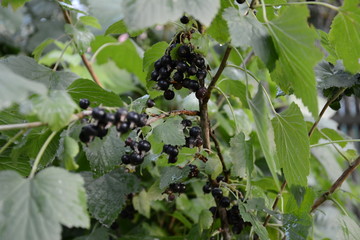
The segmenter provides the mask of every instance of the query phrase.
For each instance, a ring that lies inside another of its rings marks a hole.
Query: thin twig
[[[360,164],[360,155],[342,174],[334,183],[327,192],[325,192],[322,196],[315,200],[314,204],[312,206],[310,213],[311,213],[316,209],[328,199],[329,195],[333,194],[343,183],[352,173]]]
[[[21,130],[15,135],[7,141],[5,145],[0,149],[0,156],[14,141],[15,143],[16,139],[26,132],[26,129],[23,129]]]
[[[216,151],[219,158],[221,162],[223,170],[225,177],[226,182],[228,182],[229,177],[229,173],[230,173],[227,169],[225,163],[224,158],[221,151],[220,145],[217,139],[217,138],[213,132],[214,131],[210,131],[210,136],[215,145]]]
[[[287,183],[285,180],[281,186],[281,188],[272,206],[272,210],[275,210],[282,195],[283,191],[284,191],[287,184]],[[269,222],[271,216],[272,215],[268,214],[263,224],[264,227],[266,227]]]

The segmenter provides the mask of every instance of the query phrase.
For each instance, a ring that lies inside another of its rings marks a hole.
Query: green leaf
[[[112,170],[121,163],[121,156],[125,154],[125,145],[123,141],[118,137],[115,128],[110,128],[107,136],[103,139],[96,138],[94,141],[88,144],[88,147],[84,147],[84,149],[86,156],[90,163],[91,168],[95,175],[96,176],[102,175]]]
[[[209,229],[211,226],[213,222],[213,217],[211,212],[207,209],[203,209],[200,214],[199,216],[199,220],[198,220],[201,231],[203,231],[203,229]]]
[[[266,27],[261,24],[254,15],[250,13],[246,15],[240,14],[239,11],[234,8],[227,8],[224,12],[223,17],[227,22],[231,37],[231,41],[232,45],[245,49],[250,46],[252,47],[256,55],[260,57],[263,62],[267,65],[270,71],[274,69],[275,63],[278,57],[275,50],[274,45]]]
[[[345,140],[343,133],[340,132],[334,129],[328,128],[321,128],[323,129],[316,128],[313,133],[310,139],[310,143],[311,145],[319,143],[319,140],[322,139],[334,141],[341,140]],[[344,148],[347,144],[347,142],[339,142],[341,143],[336,143],[338,144],[342,147]],[[309,131],[310,129],[313,124],[314,123],[308,123],[308,127]]]
[[[322,89],[326,89],[332,87],[336,87],[343,88],[352,87],[357,84],[360,84],[360,74],[357,74],[353,75],[346,72],[341,62],[339,61],[337,62],[335,66],[325,61],[321,61],[315,68],[316,77],[318,82],[318,88]]]
[[[187,167],[181,168],[175,166],[171,166],[169,167],[165,167],[162,172],[161,174],[160,183],[160,189],[163,190],[167,187],[172,183],[175,183],[180,182],[187,177],[190,171],[191,170]]]
[[[65,27],[65,31],[66,33],[71,35],[76,44],[78,50],[80,54],[84,54],[87,50],[89,47],[91,42],[94,38],[94,36],[91,32],[84,28],[76,27],[74,25],[66,24]]]
[[[307,186],[307,176],[309,175],[310,165],[309,161],[310,155],[310,150],[309,141],[306,124],[299,108],[295,103],[292,103],[289,108],[280,114],[276,115],[272,122],[275,134],[275,139],[277,154],[280,166],[283,170],[286,179],[290,186],[294,185]]]
[[[181,222],[185,227],[190,228],[192,227],[192,223],[179,211],[175,211],[171,216],[175,218]]]
[[[15,10],[20,7],[24,5],[25,3],[29,1],[30,0],[3,0],[2,2],[1,0],[1,4],[3,7],[7,7],[10,4],[13,8]]]
[[[276,153],[276,148],[274,142],[274,131],[271,124],[269,116],[269,109],[265,101],[263,90],[261,86],[259,85],[258,91],[253,100],[249,101],[249,105],[254,117],[255,125],[256,132],[259,139],[260,145],[271,173],[276,185],[279,189],[280,185],[276,173],[277,169],[278,161]]]
[[[53,70],[37,63],[34,59],[24,56],[16,56],[14,57],[9,57],[0,61],[0,62],[10,69],[15,73],[23,77],[36,82],[44,84],[49,90],[63,90],[71,84],[74,80],[79,78],[77,75],[69,72],[59,71],[51,71]],[[36,87],[36,83],[32,83],[33,87],[40,89],[37,91],[42,91],[43,87]],[[2,74],[3,77],[7,75]],[[26,84],[23,85],[26,86]]]
[[[136,210],[141,214],[148,218],[150,218],[150,205],[151,201],[149,201],[148,195],[146,191],[144,190],[142,190],[139,194],[133,197],[132,202],[135,210]]]
[[[83,187],[83,180],[80,175],[70,173],[60,168],[50,167],[38,173],[33,179],[26,179],[22,177],[17,173],[12,171],[4,171],[0,172],[0,183],[2,187],[0,189],[0,239],[4,240],[23,239],[31,240],[48,239],[61,240],[61,224],[67,227],[75,227],[90,228],[90,220],[87,211],[85,190]]]
[[[339,57],[337,55],[335,48],[330,42],[328,33],[325,32],[321,30],[317,29],[317,33],[318,33],[321,39],[320,40],[321,46],[327,51],[328,55],[326,58],[326,61],[328,61],[334,64],[337,62],[335,61],[339,59]]]
[[[339,9],[339,13],[334,19],[332,23],[331,28],[329,35],[330,42],[335,48],[337,55],[343,60],[346,70],[354,74],[360,71],[360,48],[356,47],[360,45],[360,15],[359,0],[345,0],[343,6]]]
[[[95,28],[100,29],[102,28],[98,21],[95,17],[91,16],[81,16],[79,19],[82,23],[88,26],[90,26]]]
[[[114,34],[120,34],[127,33],[127,31],[128,31],[126,26],[123,20],[119,20],[121,21],[118,21],[109,26],[105,32],[105,35]]]
[[[343,232],[344,240],[356,240],[359,238],[360,234],[360,227],[358,223],[348,216],[341,216],[339,220],[339,223],[340,221]]]
[[[253,230],[254,230],[261,240],[267,240],[269,239],[268,234],[265,227],[262,224],[257,218],[250,210],[251,209],[247,209],[247,205],[245,203],[239,202],[239,207],[240,213],[242,217],[245,222],[250,222],[252,226]]]
[[[88,197],[89,210],[93,217],[94,217],[107,227],[110,227],[113,222],[114,222],[125,205],[126,199],[128,194],[137,192],[139,189],[139,180],[135,175],[127,173],[121,168],[115,170],[96,179],[95,180],[90,172],[85,172],[82,174],[85,180],[85,185]]]
[[[281,88],[284,92],[288,93],[292,89],[297,97],[301,99],[305,106],[307,106],[314,118],[317,118],[318,113],[317,94],[314,70],[315,64],[323,57],[320,51],[315,45],[317,35],[313,29],[309,28],[307,20],[309,15],[309,11],[306,6],[297,6],[295,7],[287,7],[278,18],[268,24],[269,30],[273,39],[279,58],[276,64],[275,70],[271,72],[271,77]]]
[[[247,176],[248,175],[250,175],[254,168],[254,156],[251,142],[247,141],[245,141],[245,137],[244,133],[241,133],[231,138],[230,143],[230,152],[231,160],[233,164],[231,172],[233,176],[235,176],[243,178]]]
[[[207,33],[218,42],[221,44],[224,44],[228,42],[230,37],[229,30],[226,22],[222,17],[224,10],[225,9],[231,6],[230,2],[228,1],[221,1],[221,6],[217,14],[211,24],[206,30]]]
[[[34,82],[27,79],[17,74],[10,69],[5,65],[0,62],[0,73],[1,71],[0,80],[0,86],[1,84],[0,93],[0,110],[1,110],[10,106],[14,103],[20,103],[32,94],[34,93],[43,94],[47,94],[47,89],[43,84]]]
[[[143,69],[146,70],[151,66],[155,63],[154,62],[163,56],[167,47],[168,47],[168,43],[163,41],[162,41],[153,45],[147,50],[145,51],[143,61]]]
[[[74,101],[78,103],[80,99],[85,98],[89,99],[92,107],[98,106],[102,104],[102,105],[110,107],[118,107],[123,105],[123,103],[118,95],[110,91],[108,91],[100,87],[99,85],[92,81],[87,79],[78,79],[71,84],[68,88],[67,91]]]
[[[206,56],[209,50],[210,40],[208,36],[208,35],[195,32],[196,33],[192,34],[192,37],[190,41],[191,44],[196,47],[194,50],[194,52],[199,53]]]
[[[215,157],[210,157],[206,163],[205,168],[205,172],[210,175],[211,175],[211,178],[214,179],[219,175],[222,173],[223,169],[222,163],[221,163],[220,159],[214,156]]]
[[[164,123],[158,125],[153,129],[153,133],[154,137],[157,141],[172,145],[176,145],[180,146],[185,145],[185,138],[183,130],[183,125],[181,124],[182,118],[178,116],[171,118],[169,118],[163,122]]]
[[[79,168],[79,166],[76,162],[74,158],[79,152],[79,147],[77,141],[72,138],[68,136],[66,136],[62,138],[63,150],[59,155],[61,160],[63,160],[65,167],[68,170],[75,170]]]
[[[146,0],[140,0],[136,1],[128,0],[124,0],[126,9],[124,19],[128,29],[132,31],[146,28],[156,24],[164,24],[170,21],[178,21],[184,12],[195,17],[204,25],[208,26],[217,13],[220,6],[219,0],[208,0],[205,2],[202,0],[184,0],[180,1],[174,0],[155,0],[150,1]]]
[[[71,98],[65,91],[60,91],[57,90],[50,92],[49,96],[43,95],[45,96],[40,96],[33,99],[33,109],[36,114],[41,121],[47,123],[53,131],[59,130],[68,124],[70,121],[74,112],[78,107]]]
[[[109,234],[109,230],[107,228],[103,227],[99,227],[94,230],[93,229],[89,235],[88,235],[75,238],[74,240],[108,240],[110,238]]]
[[[102,64],[106,63],[109,59],[113,60],[119,68],[126,69],[127,71],[136,75],[145,86],[146,84],[146,74],[143,70],[143,62],[142,58],[143,53],[136,45],[133,41],[129,39],[121,43],[114,38],[110,36],[97,36],[91,44],[91,47],[94,52],[104,44],[114,44],[106,47],[100,51],[96,58],[98,64]],[[126,61],[123,60],[126,59]]]
[[[54,42],[54,39],[49,38],[49,39],[44,40],[41,44],[36,47],[32,54],[34,55],[34,59],[37,61],[39,60],[43,51],[46,47]]]

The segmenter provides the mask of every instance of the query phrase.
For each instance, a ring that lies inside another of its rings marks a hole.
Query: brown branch
[[[210,98],[212,90],[214,89],[216,83],[221,75],[223,71],[226,66],[226,63],[232,49],[230,46],[228,46],[225,52],[219,67],[215,75],[212,79],[208,87],[206,96],[203,99],[203,104],[207,104]]]
[[[214,142],[217,154],[221,162],[223,169],[223,170],[225,177],[226,182],[228,182],[229,177],[229,173],[230,173],[227,169],[225,163],[224,158],[221,151],[220,145],[213,131],[210,131],[210,136],[213,141]]]
[[[315,200],[314,204],[312,206],[310,213],[311,213],[316,209],[328,199],[329,195],[333,194],[338,188],[340,188],[343,183],[354,171],[360,164],[360,155],[356,160],[352,162],[349,166],[342,174],[333,184],[328,191],[323,194],[322,195],[322,196]]]
[[[184,110],[175,110],[167,113],[157,114],[149,115],[153,118],[148,119],[146,125],[149,125],[154,122],[160,119],[172,116],[181,115],[195,116],[199,115],[199,113],[198,111]]]

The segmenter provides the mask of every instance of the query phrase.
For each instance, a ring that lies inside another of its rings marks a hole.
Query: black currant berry
[[[115,114],[115,123],[119,123],[125,121],[125,120],[127,116],[128,112],[127,110],[123,108],[119,108],[119,110],[118,108]]]
[[[162,153],[163,152],[165,153],[168,154],[168,149],[172,146],[168,144],[165,144],[163,147]]]
[[[178,159],[177,156],[169,155],[168,159],[168,163],[176,163]]]
[[[159,76],[159,72],[157,70],[153,70],[151,73],[151,80],[156,81],[157,81],[157,80]]]
[[[185,62],[181,61],[177,64],[176,68],[179,73],[183,73],[187,71],[188,67],[188,66]]]
[[[194,80],[190,80],[188,87],[189,89],[195,92],[199,89],[200,86],[198,82]]]
[[[168,148],[166,153],[171,156],[177,156],[179,152],[179,151],[175,146],[171,146],[171,144]]]
[[[119,124],[116,129],[117,129],[118,132],[122,133],[126,133],[128,130],[129,132],[130,124],[126,122],[123,122]]]
[[[226,208],[230,206],[230,199],[227,197],[222,197],[219,202],[219,205],[224,208]]]
[[[203,144],[203,139],[201,137],[197,137],[194,142],[194,146],[199,147],[201,147]]]
[[[122,156],[121,160],[123,164],[130,164],[131,162],[130,156],[126,154]]]
[[[191,178],[198,177],[199,171],[199,170],[196,165],[191,164],[187,165],[189,166],[190,170],[188,177]]]
[[[197,67],[202,68],[205,66],[205,62],[204,58],[203,58],[199,56],[195,58],[194,62]]]
[[[190,50],[189,46],[185,45],[183,45],[178,48],[178,52],[177,52],[179,57],[182,58],[187,58],[190,54]]]
[[[189,148],[193,148],[195,146],[196,140],[195,138],[191,137],[187,137],[185,138],[186,142],[185,146]]]
[[[237,224],[233,226],[232,231],[234,234],[240,234],[243,229],[243,225],[241,224]]]
[[[139,154],[135,152],[133,152],[130,156],[130,161],[132,165],[139,165],[144,161],[143,157]]]
[[[160,90],[164,90],[164,91],[168,89],[170,84],[168,81],[164,80],[160,79],[162,80],[159,80],[157,84],[160,89]]]
[[[104,109],[97,107],[93,109],[92,112],[92,117],[97,120],[105,119],[106,115],[106,113]]]
[[[125,147],[129,146],[130,148],[132,146],[134,142],[132,138],[128,137],[125,141],[124,144],[125,142]]]
[[[181,124],[185,127],[190,127],[192,125],[192,121],[188,119],[183,119],[181,122]]]
[[[139,117],[139,119],[136,123],[137,127],[142,127],[146,125],[147,124],[148,116],[149,115],[144,114],[140,114]]]
[[[237,0],[235,1],[239,4],[242,4],[246,1],[244,0]]]
[[[130,112],[127,114],[127,118],[128,122],[132,123],[136,123],[135,124],[139,121],[140,117],[138,113],[134,112]]]
[[[221,189],[219,188],[213,188],[212,190],[212,194],[215,199],[221,199],[223,195],[223,193]]]
[[[207,74],[206,70],[203,70],[201,69],[196,72],[196,77],[200,80],[206,79],[205,78]]]
[[[90,103],[91,102],[87,99],[81,99],[80,98],[79,103],[80,108],[85,109],[87,109],[89,107]]]
[[[225,182],[225,177],[223,175],[219,175],[216,179],[216,180],[218,183],[223,182]]]
[[[184,15],[184,17],[183,15],[180,19],[180,22],[183,24],[188,24],[189,22],[189,18],[188,17]]]
[[[183,85],[183,87],[188,88],[189,88],[190,84],[191,86],[191,81],[193,81],[188,78],[185,78],[182,83]]]
[[[164,55],[161,59],[161,63],[164,67],[165,66],[171,63],[171,57],[168,55]]]
[[[82,127],[81,132],[83,132],[89,135],[90,136],[96,136],[98,134],[98,130],[97,126],[90,124],[92,125],[86,125]]]
[[[150,141],[149,143],[147,140],[142,140],[139,142],[138,149],[139,151],[143,151],[147,152],[150,151],[151,147]]]
[[[97,137],[99,137],[101,139],[107,135],[108,131],[108,129],[103,128],[99,128],[98,130]]]
[[[176,183],[173,183],[169,185],[170,190],[175,193],[179,193],[180,191],[180,184]]]
[[[212,214],[213,217],[216,218],[218,217],[217,211],[217,207],[213,206],[214,207],[210,207],[209,210]]]
[[[165,91],[164,94],[164,98],[167,100],[171,100],[175,97],[175,93],[171,90],[169,89]]]
[[[182,82],[183,80],[183,74],[178,71],[176,72],[175,72],[173,76],[173,80],[177,82]]]
[[[170,72],[168,71],[166,67],[163,67],[159,69],[159,74],[162,79],[165,79],[169,77],[170,76]]]
[[[106,116],[106,121],[109,123],[115,123],[115,115],[111,113],[107,113]]]
[[[207,182],[203,187],[203,192],[206,194],[210,193],[212,189],[212,188],[209,182]]]
[[[207,88],[203,87],[201,88],[200,88],[197,90],[195,95],[197,99],[203,99],[207,93]]]
[[[157,60],[154,64],[154,66],[155,70],[159,70],[162,66],[161,61],[161,59]]]
[[[171,193],[171,194],[168,195],[168,201],[174,201],[176,197],[175,195]]]
[[[149,98],[146,103],[147,107],[150,108],[154,107],[155,105],[155,104],[154,100]]]
[[[188,75],[192,76],[196,74],[197,74],[197,70],[195,66],[190,66],[187,71]]]
[[[179,185],[179,193],[185,193],[186,191],[186,185],[181,183]]]
[[[201,128],[197,126],[195,126],[191,128],[189,132],[190,136],[195,137],[195,138],[199,136],[200,136],[201,132]]]
[[[181,89],[183,85],[181,84],[183,83],[174,83],[173,85],[174,89],[179,90]]]

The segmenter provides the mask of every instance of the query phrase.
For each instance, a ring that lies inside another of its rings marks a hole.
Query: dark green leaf
[[[107,227],[110,227],[113,222],[114,222],[125,205],[126,199],[128,194],[137,192],[139,189],[139,181],[134,174],[126,173],[123,169],[119,169],[121,168],[115,170],[96,179],[93,178],[92,174],[88,172],[84,172],[83,174],[85,181],[85,185],[87,192],[88,196],[88,200],[89,210],[93,217],[94,217]]]
[[[125,145],[123,141],[118,137],[115,128],[110,128],[107,136],[103,139],[96,138],[94,141],[88,144],[88,147],[84,147],[84,150],[88,159],[90,163],[91,168],[95,175],[96,176],[102,175],[112,170],[121,163],[121,156],[125,154]]]
[[[169,167],[165,167],[162,172],[160,180],[160,189],[163,190],[167,187],[172,183],[176,183],[179,182],[188,176],[190,170],[188,167],[180,168],[175,166],[171,166]]]
[[[247,205],[245,203],[239,202],[240,203],[239,206],[240,213],[242,217],[245,222],[250,222],[252,226],[252,227],[261,240],[268,240],[269,238],[266,229],[259,220],[254,214],[254,213],[249,210],[251,209],[247,209]]]
[[[153,45],[147,50],[145,51],[143,61],[143,69],[146,70],[151,66],[153,65],[155,61],[162,57],[165,53],[166,48],[168,47],[168,43],[162,41]]]
[[[182,118],[178,116],[172,118],[168,118],[164,123],[158,125],[154,128],[153,133],[154,136],[157,141],[165,143],[165,144],[176,145],[180,146],[185,145],[185,137],[183,131],[183,125],[181,124]]]
[[[108,229],[104,227],[99,227],[101,228],[96,228],[94,231],[93,229],[89,235],[88,235],[75,238],[74,240],[109,240],[110,236],[109,235],[109,229]]]
[[[294,185],[307,186],[307,176],[309,175],[310,167],[309,165],[310,151],[309,141],[306,124],[299,108],[295,103],[292,103],[289,108],[284,111],[279,115],[278,115],[272,120],[275,136],[276,150],[280,166],[283,170],[286,179],[289,185]]]
[[[78,227],[89,228],[90,224],[90,220],[87,211],[85,190],[83,187],[83,180],[80,175],[70,173],[63,169],[51,167],[40,172],[33,179],[26,179],[22,177],[17,173],[12,171],[6,171],[0,172],[0,182],[1,186],[0,191],[0,238],[3,240],[24,239],[31,240],[48,239],[61,240],[61,224],[67,227]]]
[[[251,173],[254,167],[254,156],[251,142],[247,141],[245,141],[245,137],[244,133],[240,133],[232,138],[230,141],[230,152],[231,160],[233,164],[231,172],[233,176],[235,176],[243,178],[249,175],[251,175]]]
[[[78,79],[69,86],[67,90],[70,95],[74,101],[78,103],[80,99],[84,98],[89,99],[92,107],[98,106],[102,104],[102,105],[110,107],[118,107],[123,105],[123,103],[118,95],[110,91],[105,90],[99,86],[99,85],[92,81],[87,79]]]
[[[301,99],[305,106],[307,106],[314,118],[317,118],[318,113],[317,94],[314,70],[315,64],[323,57],[320,51],[315,45],[315,43],[317,36],[314,30],[310,28],[307,21],[309,13],[309,11],[306,6],[298,6],[296,7],[287,7],[278,18],[268,24],[269,29],[279,56],[275,70],[271,74],[271,78],[281,87],[284,92],[289,93],[290,89],[293,89],[296,96]]]
[[[211,23],[210,27],[206,29],[206,32],[213,38],[218,42],[221,44],[224,44],[228,42],[230,37],[229,30],[226,22],[222,17],[224,10],[225,9],[231,6],[229,1],[221,1],[221,7],[218,12],[214,19]]]

